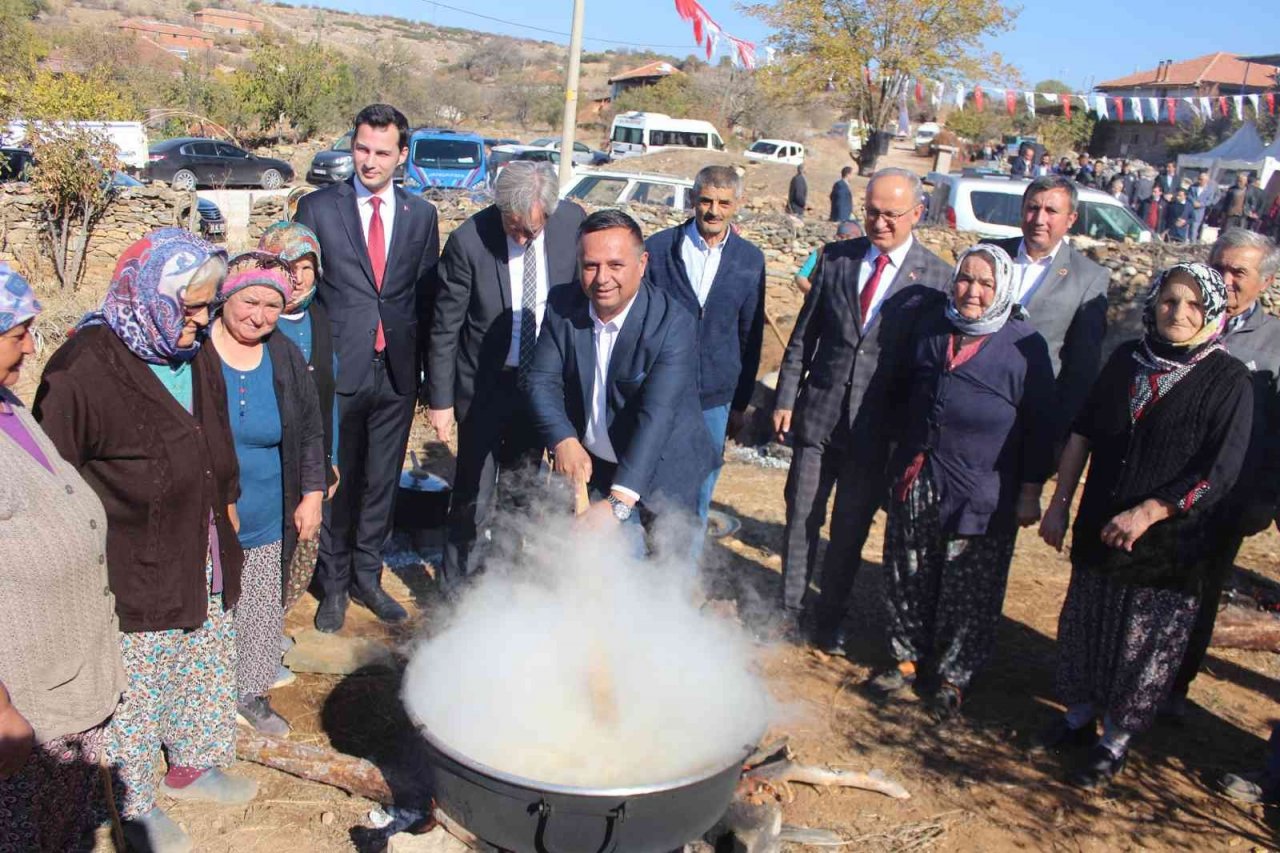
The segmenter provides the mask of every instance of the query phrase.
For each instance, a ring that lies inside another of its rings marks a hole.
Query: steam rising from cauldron
[[[404,700],[410,716],[437,739],[472,760],[515,775],[547,783],[593,788],[640,786],[672,781],[727,764],[762,733],[767,717],[767,694],[751,668],[752,644],[738,624],[701,611],[690,594],[692,570],[684,548],[677,558],[643,559],[637,556],[633,537],[639,529],[614,526],[594,531],[557,512],[522,513],[525,548],[517,558],[488,560],[484,576],[468,590],[445,628],[417,645],[405,675]],[[610,721],[592,695],[593,672],[603,666],[615,692],[617,719]]]

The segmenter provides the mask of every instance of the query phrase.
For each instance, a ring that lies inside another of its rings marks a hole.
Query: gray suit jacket
[[[908,310],[922,295],[921,288],[944,289],[951,276],[952,268],[916,241],[906,256],[875,319],[864,332],[856,289],[859,267],[870,248],[870,241],[864,237],[827,244],[821,251],[807,295],[784,354],[778,382],[776,409],[794,409],[792,428],[796,444],[816,446],[826,442],[842,419],[855,431],[850,447],[871,449],[879,447],[884,414],[876,404],[884,384],[883,376],[878,374],[882,353],[898,353],[909,336]]]
[[[504,366],[511,343],[514,315],[507,255],[506,236],[497,206],[491,205],[471,217],[451,234],[446,243],[439,265],[439,281],[427,350],[427,385],[429,405],[434,409],[454,408],[459,424],[465,420],[473,398],[485,388],[492,388]],[[577,228],[585,216],[580,206],[571,202],[562,202],[547,222],[544,241],[548,271],[548,293],[559,285],[574,282],[577,276]]]
[[[1280,497],[1280,321],[1268,315],[1261,304],[1257,304],[1252,313],[1241,326],[1228,332],[1224,338],[1228,351],[1248,367],[1253,386],[1254,414],[1250,443],[1240,475],[1232,491],[1228,506],[1241,507],[1251,504],[1275,505]]]
[[[1086,257],[1066,242],[1026,306],[1031,322],[1047,342],[1056,379],[1057,426],[1056,439],[1065,438],[1101,367],[1102,349],[1107,320],[1107,294],[1110,278],[1108,270]],[[990,242],[1003,248],[1011,258],[1017,259],[1021,238],[1008,238]]]

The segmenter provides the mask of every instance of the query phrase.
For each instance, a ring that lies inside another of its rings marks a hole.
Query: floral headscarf
[[[202,266],[212,258],[226,259],[226,252],[190,232],[177,228],[163,228],[151,232],[126,249],[120,258],[102,305],[81,320],[77,328],[103,324],[112,329],[131,352],[147,363],[166,364],[190,360],[199,351],[199,339],[190,347],[179,347],[178,342],[185,324],[184,307],[185,292]]]
[[[1023,316],[1015,298],[1014,287],[1014,264],[1009,255],[999,246],[988,244],[979,244],[964,251],[958,258],[954,272],[947,289],[949,299],[946,311],[947,318],[957,330],[966,335],[977,336],[992,334],[1003,327],[1011,315]],[[972,255],[981,255],[989,260],[993,268],[996,285],[993,301],[978,319],[965,318],[955,306],[956,285],[962,265]]]
[[[1162,271],[1152,283],[1144,302],[1143,321],[1146,333],[1132,355],[1139,365],[1130,389],[1130,419],[1135,423],[1150,410],[1152,404],[1164,396],[1201,361],[1214,352],[1225,349],[1222,340],[1226,325],[1227,296],[1225,283],[1217,271],[1202,263],[1179,263]],[[1167,282],[1176,272],[1192,277],[1198,288],[1204,308],[1204,322],[1202,327],[1189,341],[1178,343],[1169,341],[1159,334],[1156,317],[1160,293]]]
[[[297,222],[279,221],[267,227],[258,243],[258,250],[275,254],[291,265],[309,254],[314,256],[315,270],[317,281],[321,274],[322,252],[317,236],[310,228]],[[294,310],[300,312],[306,310],[314,298],[316,290],[314,285],[309,292],[302,296]]]
[[[41,311],[42,307],[29,283],[20,275],[5,263],[0,261],[0,334],[6,333],[12,329],[36,317]]]

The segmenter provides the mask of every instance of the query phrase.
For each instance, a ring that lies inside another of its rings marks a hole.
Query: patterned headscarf
[[[292,293],[292,281],[283,270],[269,268],[252,267],[231,274],[223,282],[218,292],[217,301],[220,308],[235,293],[248,288],[258,286],[268,287],[280,294],[287,305]]]
[[[164,364],[191,360],[199,350],[199,339],[190,347],[182,348],[178,344],[186,319],[184,315],[184,295],[196,274],[210,258],[227,259],[224,251],[188,231],[177,228],[163,228],[151,232],[130,246],[121,256],[101,307],[82,318],[77,328],[98,325],[107,325],[135,355],[147,363]]]
[[[1222,342],[1226,324],[1227,297],[1225,283],[1217,271],[1202,263],[1179,263],[1162,271],[1153,282],[1145,299],[1143,317],[1145,335],[1132,355],[1139,365],[1130,389],[1130,414],[1134,424],[1149,411],[1152,404],[1164,396],[1201,361],[1212,353],[1225,348]],[[1180,343],[1170,342],[1159,334],[1156,317],[1160,294],[1171,277],[1178,273],[1189,276],[1197,285],[1204,308],[1203,327],[1188,341]]]
[[[275,254],[291,265],[309,254],[314,256],[315,270],[317,282],[321,274],[322,252],[317,236],[310,228],[299,223],[288,221],[279,221],[267,227],[259,241],[257,248],[261,251]],[[314,298],[316,290],[314,284],[310,291],[301,297],[294,310],[300,312],[305,311]]]
[[[0,334],[6,333],[12,329],[36,317],[43,308],[29,283],[19,274],[5,263],[0,261]]]
[[[954,273],[947,288],[948,302],[945,315],[955,328],[964,335],[977,336],[988,335],[1000,330],[1011,316],[1023,316],[1016,302],[1014,290],[1014,267],[1012,259],[1001,247],[989,244],[979,244],[964,251],[958,258]],[[992,302],[978,319],[965,318],[955,306],[958,276],[965,261],[972,255],[980,255],[988,258],[993,268],[996,286]]]

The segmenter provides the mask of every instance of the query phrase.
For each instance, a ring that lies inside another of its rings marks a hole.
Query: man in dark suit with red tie
[[[382,549],[391,531],[394,502],[424,365],[419,335],[427,332],[439,249],[437,212],[431,204],[393,185],[391,176],[407,157],[410,132],[406,116],[387,104],[366,106],[355,118],[352,148],[356,171],[352,179],[309,194],[300,201],[295,219],[317,233],[325,261],[317,295],[330,317],[337,363],[336,390],[339,419],[339,485],[322,537],[316,578],[324,596],[316,617],[316,628],[327,633],[341,629],[350,596],[386,622],[402,622],[407,614],[381,587]]]
[[[786,515],[783,550],[783,608],[791,631],[798,633],[802,614],[813,616],[812,637],[820,648],[835,654],[844,654],[841,626],[870,526],[886,492],[888,402],[881,397],[884,373],[909,331],[910,305],[923,294],[922,287],[941,289],[948,283],[952,269],[913,238],[913,229],[922,214],[923,192],[919,178],[905,169],[887,168],[876,173],[867,187],[864,214],[866,237],[827,244],[820,253],[807,294],[783,358],[777,386],[774,425],[780,441],[790,436],[794,452],[785,491]],[[836,488],[830,542],[824,559],[820,598],[814,601],[808,590],[831,489]]]

